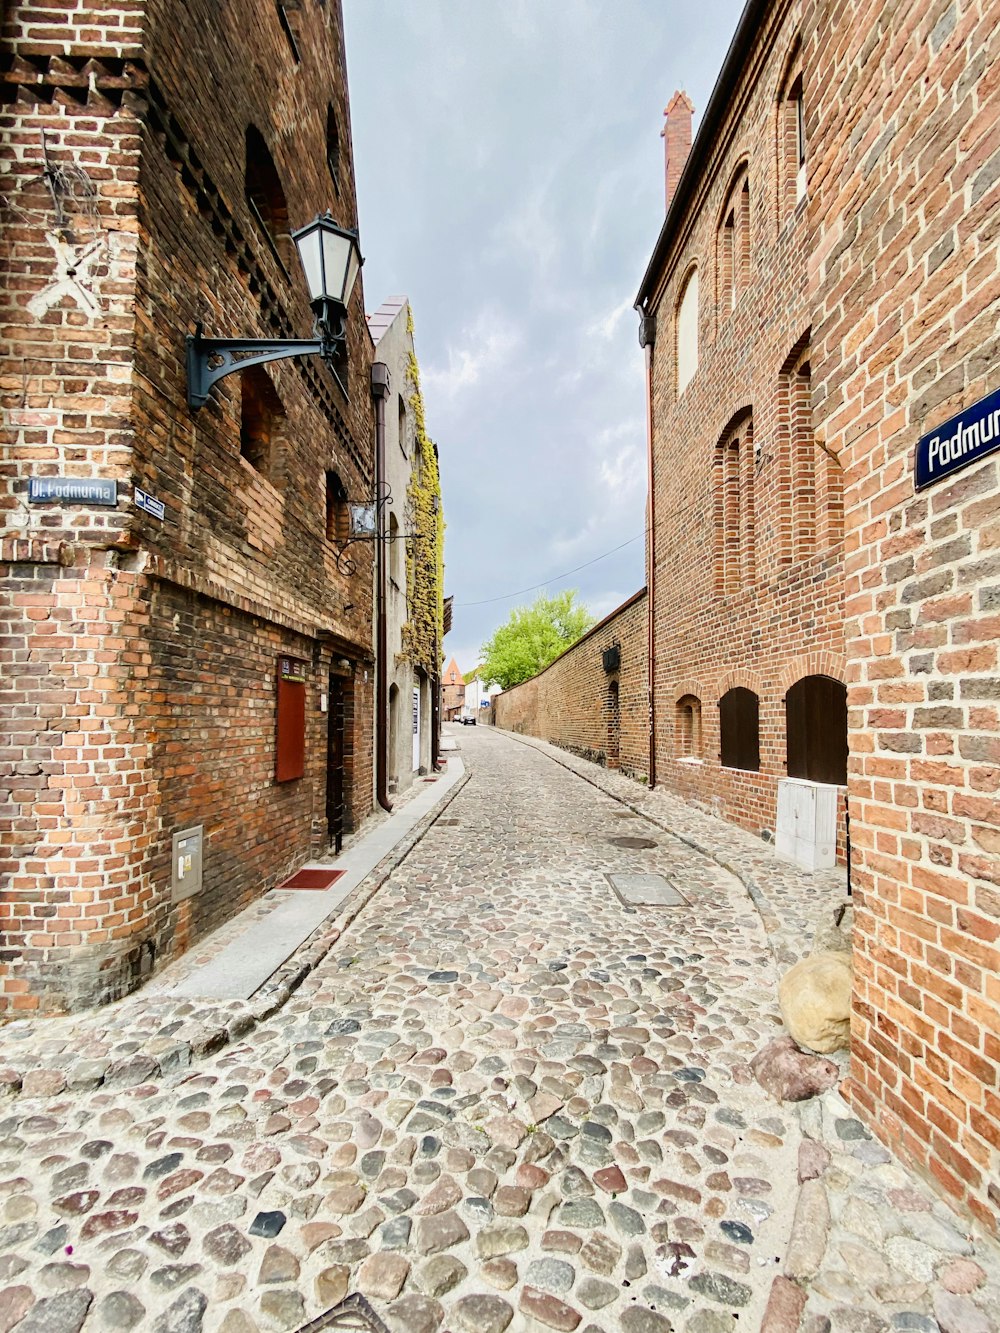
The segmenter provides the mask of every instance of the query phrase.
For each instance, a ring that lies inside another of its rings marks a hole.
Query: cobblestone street
[[[458,734],[471,779],[283,1008],[243,1038],[160,1083],[11,1100],[0,1128],[0,1333],[137,1328],[162,1333],[296,1328],[358,1290],[393,1330],[608,1330],[707,1333],[759,1329],[778,1274],[786,1273],[801,1179],[822,1174],[825,1132],[843,1143],[830,1183],[840,1189],[829,1256],[824,1249],[831,1219],[814,1200],[793,1240],[804,1276],[821,1272],[807,1314],[813,1329],[988,1333],[997,1275],[941,1207],[915,1189],[835,1096],[805,1108],[811,1140],[803,1141],[799,1109],[772,1102],[751,1076],[748,1060],[780,1030],[774,956],[758,910],[738,877],[532,747],[483,727]],[[678,906],[625,908],[606,875],[634,871],[665,874],[687,901]]]

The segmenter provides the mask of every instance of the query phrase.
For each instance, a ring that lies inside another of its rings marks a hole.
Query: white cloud
[[[446,364],[430,363],[422,372],[423,388],[428,399],[452,399],[479,384],[485,376],[494,375],[507,365],[520,342],[520,333],[505,316],[494,308],[481,311],[471,325],[464,329],[457,344],[449,343],[446,350]]]

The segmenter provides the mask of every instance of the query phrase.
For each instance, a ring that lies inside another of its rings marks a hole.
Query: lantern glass
[[[311,303],[315,305],[330,302],[346,308],[362,262],[355,233],[338,227],[328,213],[295,232],[293,236],[306,280]]]

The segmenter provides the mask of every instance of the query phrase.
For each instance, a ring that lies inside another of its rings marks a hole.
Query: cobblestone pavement
[[[739,878],[530,747],[493,732],[461,736],[472,779],[282,1007],[243,1039],[157,1080],[9,1101],[0,1132],[0,1333],[133,1328],[161,1333],[295,1329],[352,1291],[364,1292],[392,1330],[623,1330],[628,1333],[796,1328],[807,1290],[806,1329],[988,1333],[1000,1288],[990,1250],[979,1248],[869,1139],[834,1093],[800,1111],[768,1100],[748,1070],[750,1057],[779,1030],[774,959],[758,912]],[[688,900],[683,906],[627,910],[611,890],[606,873],[662,871]]]

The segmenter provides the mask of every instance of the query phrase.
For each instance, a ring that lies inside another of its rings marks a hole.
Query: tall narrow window
[[[816,552],[821,539],[827,543],[838,533],[842,506],[842,489],[839,476],[826,477],[825,463],[830,462],[839,475],[838,464],[817,447],[813,424],[809,334],[796,345],[783,367],[779,381],[777,442],[779,451],[782,503],[779,510],[779,536],[782,563],[789,563],[807,559]],[[820,511],[830,502],[834,512],[830,518]]]
[[[750,204],[749,181],[744,167],[737,176],[724,207],[718,247],[718,301],[720,316],[724,318],[731,314],[749,283],[750,269]]]
[[[326,158],[328,169],[334,185],[335,190],[339,195],[340,187],[340,138],[336,114],[333,106],[329,104],[327,114],[326,139]]]
[[[754,486],[753,422],[751,413],[744,409],[729,425],[716,446],[713,472],[715,551],[715,585],[717,593],[727,596],[753,584],[755,575]]]
[[[404,456],[408,456],[408,418],[403,396],[399,394],[398,399],[398,439],[400,448]]]
[[[698,271],[695,266],[690,272],[684,283],[677,309],[676,332],[677,395],[681,395],[696,371],[699,357],[698,338]]]
[[[791,687],[786,696],[786,736],[787,754],[786,765],[788,776],[817,782],[844,785],[847,780],[847,761],[848,751],[846,686],[840,682],[827,676],[814,675],[802,678]]]
[[[259,366],[253,366],[243,371],[240,376],[241,401],[240,450],[242,457],[260,473],[276,484],[280,481],[282,460],[280,456],[285,422],[285,411],[267,373]]]
[[[788,62],[778,101],[777,145],[778,149],[779,209],[782,220],[789,217],[807,194],[807,152],[804,95],[801,62],[801,49],[797,43]]]
[[[246,132],[245,188],[248,207],[271,252],[287,274],[291,260],[291,243],[287,202],[275,164],[263,136],[255,126],[249,125]]]
[[[723,695],[719,702],[720,718],[720,758],[722,766],[749,771],[759,771],[760,765],[759,744],[759,698],[752,690],[737,686]]]
[[[326,474],[326,536],[329,541],[339,544],[345,543],[349,537],[349,517],[347,492],[341,479],[335,471],[329,470]]]

